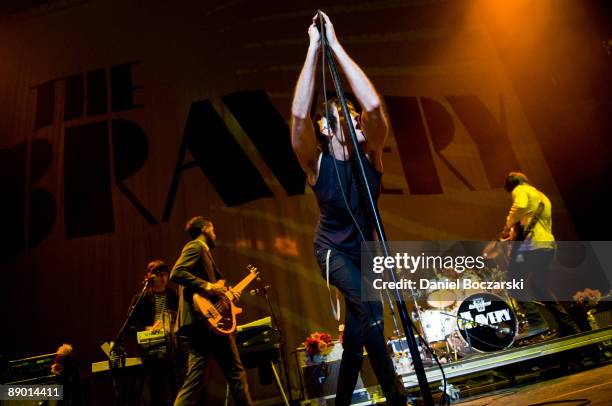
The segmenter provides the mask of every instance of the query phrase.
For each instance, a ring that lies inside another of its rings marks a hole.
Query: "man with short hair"
[[[341,291],[345,299],[346,312],[343,339],[343,352],[337,384],[336,405],[349,405],[363,361],[364,345],[371,364],[389,405],[406,405],[406,393],[395,371],[385,343],[382,305],[381,301],[362,301],[360,258],[361,242],[374,240],[374,229],[368,208],[359,189],[353,156],[356,152],[349,140],[348,119],[354,125],[359,146],[366,158],[364,163],[367,180],[376,201],[380,192],[382,172],[382,152],[388,132],[388,124],[379,95],[363,71],[348,55],[336,37],[333,25],[325,14],[321,13],[325,21],[326,40],[340,67],[346,76],[362,111],[361,116],[350,102],[348,106],[350,118],[339,115],[340,105],[338,99],[333,98],[319,108],[315,119],[318,133],[310,116],[314,87],[316,66],[321,44],[316,15],[308,30],[310,43],[304,64],[296,86],[292,107],[292,146],[316,196],[320,211],[319,223],[314,238],[315,254],[324,277]]]
[[[179,305],[177,325],[178,334],[186,338],[189,350],[188,369],[184,382],[173,405],[192,405],[196,403],[205,384],[204,375],[210,354],[214,357],[227,381],[235,404],[240,405],[251,405],[252,401],[249,393],[245,370],[241,363],[235,341],[234,335],[220,335],[211,331],[205,318],[195,309],[192,297],[196,293],[212,298],[223,295],[228,291],[224,280],[211,255],[211,251],[215,246],[216,236],[213,223],[208,219],[198,215],[187,222],[185,229],[192,240],[185,245],[180,256],[171,272],[170,279],[179,285]]]
[[[526,175],[520,172],[510,172],[507,177],[505,183],[505,190],[512,195],[513,203],[507,215],[505,228],[502,234],[502,239],[515,239],[508,274],[508,280],[514,279],[518,280],[522,278],[526,280],[532,297],[526,297],[526,292],[510,292],[512,296],[518,299],[525,311],[530,329],[535,329],[542,326],[542,320],[538,310],[533,300],[542,301],[547,309],[556,320],[559,326],[557,334],[561,337],[581,332],[565,309],[558,302],[548,286],[548,278],[555,253],[555,239],[552,233],[552,214],[551,203],[547,196],[532,185]]]
[[[133,311],[128,328],[131,335],[135,335],[139,331],[163,332],[167,338],[171,331],[164,331],[164,318],[177,311],[178,299],[176,292],[168,287],[169,271],[168,266],[162,261],[157,259],[150,262],[147,266],[145,276],[145,281],[148,285],[140,301]],[[147,347],[140,346],[140,353],[145,369],[145,385],[148,390],[142,394],[143,404],[158,405],[170,405],[176,393],[176,379],[175,370],[167,340],[163,337],[158,343]],[[139,294],[132,299],[132,305],[138,300]]]

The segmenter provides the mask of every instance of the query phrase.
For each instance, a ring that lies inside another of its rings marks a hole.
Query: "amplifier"
[[[237,326],[236,333],[236,342],[242,363],[246,369],[264,366],[269,367],[270,362],[278,362],[280,354],[280,335],[271,325],[271,316],[259,319],[247,324]]]
[[[590,318],[591,327],[595,330],[596,329],[605,328],[612,325],[612,310],[608,309],[607,310],[599,311],[591,313],[593,318]]]
[[[342,344],[336,341],[332,350],[328,355],[311,360],[306,354],[303,348],[297,349],[298,357],[301,369],[301,376],[305,390],[305,395],[306,399],[323,398],[336,395],[337,383],[342,354]],[[355,389],[356,392],[362,389],[364,394],[367,393],[364,388],[378,385],[366,353],[365,356],[361,371]]]
[[[5,371],[0,371],[0,382],[4,384],[38,384],[53,383],[56,377],[51,373],[51,366],[57,353],[51,353],[42,355],[9,361]]]

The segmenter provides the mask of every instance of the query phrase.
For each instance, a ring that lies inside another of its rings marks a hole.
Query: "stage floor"
[[[493,406],[497,405],[504,406],[525,406],[539,404],[556,404],[562,402],[568,405],[578,405],[585,404],[586,400],[590,400],[589,406],[596,405],[612,405],[612,365],[608,365],[581,372],[532,384],[517,386],[470,399],[466,398],[456,403],[465,406]]]
[[[449,385],[449,392],[461,397],[455,401],[467,405],[519,405],[523,406],[576,399],[590,399],[592,404],[612,405],[612,368],[609,350],[612,337],[612,327],[554,339],[522,347],[512,348],[489,354],[482,354],[454,363],[446,364],[444,369]],[[437,367],[428,367],[425,371],[437,405],[440,395],[441,372]],[[384,398],[377,387],[366,388],[369,397],[354,400],[353,405],[366,405],[384,403]],[[415,404],[420,405],[418,380],[413,372],[402,376],[405,387],[416,397]],[[333,395],[303,402],[304,405],[333,404]],[[574,406],[586,404],[585,401],[563,402]]]

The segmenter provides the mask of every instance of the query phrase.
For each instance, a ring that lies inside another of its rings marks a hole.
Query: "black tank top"
[[[363,239],[348,211],[342,193],[343,189],[354,217],[362,231],[366,240],[373,240],[373,229],[369,207],[365,196],[360,196],[358,185],[357,168],[353,159],[346,161],[336,160],[328,153],[322,153],[317,183],[312,187],[315,193],[320,210],[320,216],[314,238],[315,248],[329,248],[341,251],[354,257],[358,257]],[[366,174],[374,200],[378,201],[382,174],[374,169],[368,159],[364,157],[364,163]],[[334,159],[338,170],[337,175],[334,166]],[[342,190],[339,184],[340,179]]]

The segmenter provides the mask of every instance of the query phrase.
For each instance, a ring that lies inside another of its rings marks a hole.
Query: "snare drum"
[[[441,282],[447,285],[450,282],[456,283],[456,279],[447,277],[445,273],[441,273],[437,279],[431,280],[431,287],[427,291],[427,295],[426,302],[428,307],[434,309],[447,309],[453,307],[458,299],[455,292],[449,289],[441,289],[437,288]]]
[[[435,290],[428,294],[427,298],[427,302],[428,306],[438,309],[450,308],[454,305],[457,299],[455,292],[448,290]]]
[[[426,340],[430,343],[446,340],[444,339],[457,329],[455,317],[444,312],[440,310],[425,310],[420,313],[420,318],[421,324]]]

